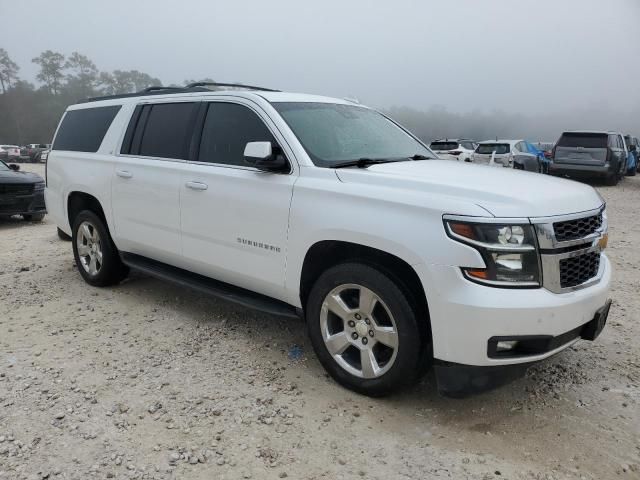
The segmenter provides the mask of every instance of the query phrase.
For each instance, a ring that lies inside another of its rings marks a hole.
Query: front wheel
[[[94,286],[107,286],[116,284],[126,277],[128,270],[121,261],[116,247],[112,240],[106,227],[101,218],[91,211],[85,210],[77,215],[73,225],[72,244],[76,264],[81,275],[86,282]]]
[[[416,311],[400,286],[384,273],[367,265],[356,263],[347,263],[330,268],[319,277],[312,289],[307,304],[306,319],[312,344],[321,364],[337,382],[350,389],[369,396],[381,396],[412,384],[424,373],[421,360],[425,352],[425,331],[416,315]]]

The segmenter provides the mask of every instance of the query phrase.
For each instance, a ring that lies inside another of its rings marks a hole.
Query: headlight
[[[37,182],[36,184],[35,182],[34,189],[37,190],[44,190],[45,188],[45,182]]]
[[[497,287],[509,287],[532,288],[539,287],[541,282],[539,260],[534,229],[531,224],[514,224],[480,223],[455,220],[445,220],[445,226],[448,236],[455,240],[473,247],[480,253],[485,263],[486,268],[469,268],[461,266],[464,274],[468,279],[480,283]]]

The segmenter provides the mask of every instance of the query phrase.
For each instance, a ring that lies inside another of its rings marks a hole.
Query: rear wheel
[[[617,185],[620,179],[620,177],[618,173],[614,173],[609,175],[605,177],[605,181],[606,185],[613,186]]]
[[[39,214],[31,214],[23,215],[23,219],[27,221],[39,222],[43,220],[46,214],[42,213],[37,213]]]
[[[627,176],[635,176],[637,172],[637,165],[634,165],[631,169],[627,170],[626,175]]]
[[[376,396],[384,395],[415,382],[423,372],[421,360],[425,351],[419,322],[414,309],[404,292],[389,276],[374,268],[358,263],[347,263],[330,268],[319,277],[311,291],[307,305],[306,318],[313,347],[321,363],[331,376],[341,385],[365,395]]]
[[[116,284],[126,277],[128,270],[121,261],[116,247],[112,240],[106,227],[102,220],[92,211],[84,210],[77,215],[73,227],[72,243],[75,260],[79,271],[85,281],[94,286],[107,286]]]

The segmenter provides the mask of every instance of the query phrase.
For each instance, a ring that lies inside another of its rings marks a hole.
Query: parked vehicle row
[[[473,163],[511,168],[579,179],[584,179],[597,177],[603,179],[608,185],[615,185],[624,175],[635,176],[637,171],[640,151],[638,138],[616,132],[592,131],[568,131],[563,133],[555,144],[551,142],[540,142],[532,143],[522,139],[514,140],[491,140],[477,143],[471,140],[438,140],[431,143],[431,148],[441,159],[460,160]],[[467,148],[472,145],[476,147],[472,152]]]
[[[0,160],[12,162],[24,162],[39,163],[45,161],[52,144],[28,144],[28,145],[21,147],[17,145],[0,145]]]
[[[350,101],[243,86],[243,90],[210,90],[197,83],[185,88],[156,88],[135,94],[97,99],[69,107],[61,120],[47,164],[46,204],[52,221],[70,237],[78,272],[89,286],[106,287],[123,281],[131,268],[271,313],[305,318],[314,350],[323,366],[338,383],[366,395],[383,395],[414,382],[432,365],[441,393],[458,396],[493,388],[522,374],[531,363],[548,358],[581,339],[594,340],[605,326],[610,306],[611,265],[603,251],[607,243],[607,214],[603,198],[590,186],[551,177],[438,159],[423,142],[381,113]],[[522,140],[477,145],[473,152],[510,166],[531,154]],[[464,139],[449,151],[465,150]]]

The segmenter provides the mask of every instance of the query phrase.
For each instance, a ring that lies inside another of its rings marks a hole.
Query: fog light
[[[496,351],[497,352],[504,352],[514,350],[518,343],[518,341],[514,340],[510,340],[512,341],[501,341],[497,342]]]

